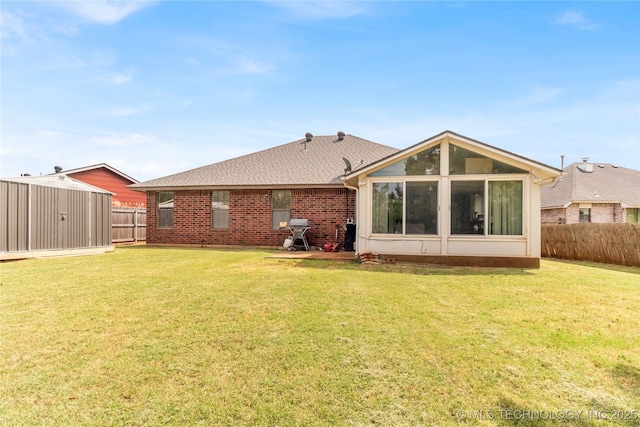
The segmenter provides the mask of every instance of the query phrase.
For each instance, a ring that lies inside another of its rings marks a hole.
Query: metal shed
[[[76,180],[65,175],[54,176],[29,176],[0,179],[0,260],[55,256],[81,255],[107,252],[113,250],[111,238],[111,193]]]

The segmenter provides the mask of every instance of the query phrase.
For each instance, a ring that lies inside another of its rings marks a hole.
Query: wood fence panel
[[[542,225],[542,232],[541,253],[543,257],[548,257],[599,262],[629,266],[640,266],[640,224],[606,224],[580,223],[582,224]]]
[[[138,209],[112,208],[112,242],[117,243],[131,242],[146,241],[146,210]]]

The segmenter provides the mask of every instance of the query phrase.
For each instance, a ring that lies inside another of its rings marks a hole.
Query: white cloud
[[[105,75],[107,83],[111,86],[116,86],[128,83],[133,79],[133,75],[130,71],[126,73],[110,73]]]
[[[18,39],[24,42],[30,40],[30,37],[24,19],[16,14],[3,10],[0,13],[0,39]]]
[[[563,14],[555,19],[553,23],[557,25],[566,25],[571,26],[579,30],[595,30],[601,27],[597,24],[593,23],[584,17],[583,13],[579,11],[573,10],[568,10]]]
[[[119,147],[148,144],[153,143],[157,141],[157,136],[135,133],[134,133],[132,134],[121,135],[117,134],[105,136],[97,136],[92,138],[92,141],[101,146]]]
[[[141,0],[135,1],[109,0],[75,0],[59,2],[58,4],[79,16],[91,22],[103,24],[116,24],[128,16],[137,12],[151,5],[155,1],[145,1]]]
[[[138,115],[146,112],[150,110],[152,106],[146,105],[131,107],[127,106],[119,107],[112,110],[108,112],[108,115],[115,117],[125,117]]]
[[[295,16],[306,18],[323,19],[342,19],[360,15],[366,14],[365,3],[349,1],[267,1],[276,6],[287,9]]]
[[[240,55],[236,62],[238,66],[238,72],[242,74],[259,74],[266,73],[272,70],[273,66],[270,64],[264,63],[248,58],[244,55]]]

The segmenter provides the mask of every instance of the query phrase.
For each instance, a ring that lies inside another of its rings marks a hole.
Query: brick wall
[[[606,203],[593,203],[591,206],[591,223],[622,223],[626,222],[626,216],[625,211],[620,204]],[[557,223],[575,224],[579,223],[579,214],[580,204],[574,203],[564,209],[547,209],[542,211],[542,223]]]
[[[147,219],[147,243],[211,245],[281,246],[290,234],[288,230],[273,230],[271,223],[271,190],[231,190],[230,197],[229,228],[223,230],[211,228],[211,191],[176,191],[174,205],[174,228],[157,228],[157,194],[149,191],[147,201],[148,210]],[[311,228],[306,235],[311,246],[321,246],[325,243],[335,241],[337,224],[338,242],[344,243],[344,226],[347,217],[354,217],[355,201],[355,193],[344,188],[334,189],[291,189],[291,218],[308,218]]]

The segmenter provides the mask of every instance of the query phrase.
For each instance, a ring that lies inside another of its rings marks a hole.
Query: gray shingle
[[[336,136],[315,136],[307,144],[305,138],[268,149],[220,162],[179,173],[131,185],[131,189],[148,190],[188,188],[227,187],[266,187],[289,186],[325,186],[342,185],[340,178],[344,174],[345,164],[342,159],[347,158],[356,170],[358,165],[366,165],[397,152],[397,149],[376,143],[348,134],[341,140]]]
[[[578,167],[584,168],[582,163],[577,162],[566,167],[563,171],[562,179],[552,186],[543,187],[541,193],[542,208],[562,207],[573,202],[588,202],[597,203],[620,202],[624,207],[629,206],[636,207],[640,206],[640,171],[621,167],[615,167],[611,164],[591,164],[593,172],[585,172]]]

